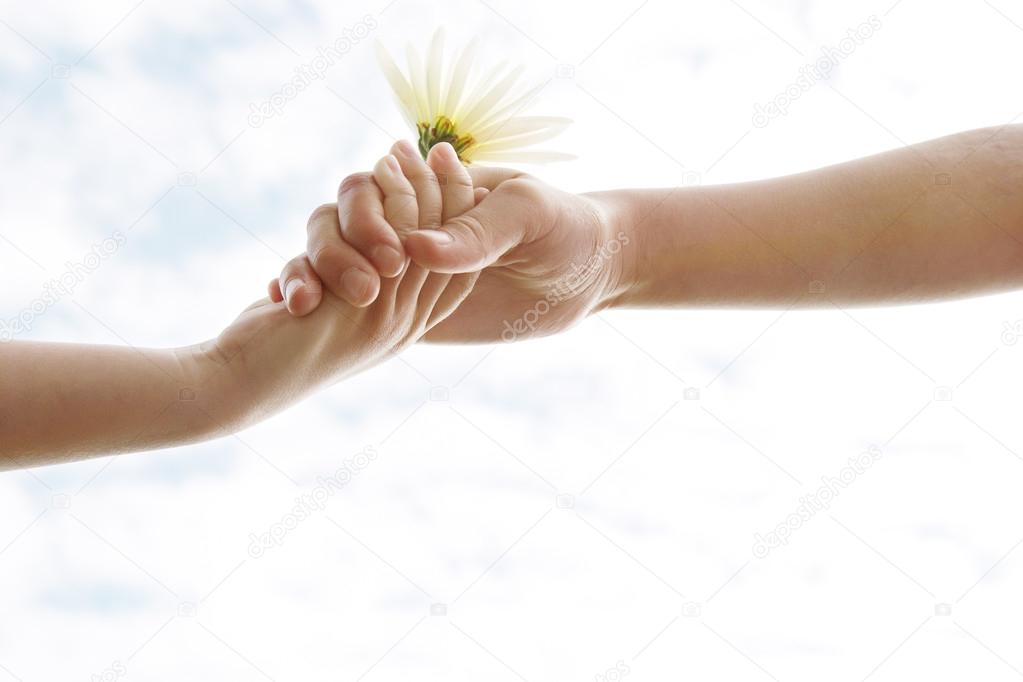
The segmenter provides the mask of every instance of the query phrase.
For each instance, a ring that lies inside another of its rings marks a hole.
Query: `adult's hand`
[[[526,174],[499,168],[471,168],[470,173],[479,199],[482,189],[489,190],[474,208],[461,214],[421,216],[418,230],[396,229],[378,219],[384,210],[379,188],[368,173],[349,176],[341,185],[338,200],[340,232],[309,231],[307,246],[309,259],[297,259],[286,266],[279,280],[271,285],[271,295],[277,298],[297,278],[304,284],[291,286],[299,295],[289,309],[296,314],[305,314],[317,306],[321,285],[351,302],[346,279],[348,268],[362,266],[358,259],[403,241],[403,251],[417,264],[439,273],[467,273],[484,269],[473,291],[458,309],[426,336],[427,340],[446,342],[487,342],[554,333],[566,328],[610,300],[622,280],[621,252],[631,238],[616,231],[613,215],[597,195],[574,195],[554,188]],[[412,146],[400,141],[391,149],[418,194],[444,192],[451,181],[447,174],[433,172],[437,165],[433,151],[425,164]],[[373,300],[372,285],[355,304]]]

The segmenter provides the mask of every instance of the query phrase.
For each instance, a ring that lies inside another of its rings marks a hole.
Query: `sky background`
[[[724,679],[1017,679],[1023,672],[1023,469],[1019,406],[1023,294],[902,308],[798,311],[633,311],[602,313],[562,336],[513,345],[417,348],[243,433],[206,444],[0,475],[0,679],[463,680]],[[575,125],[546,147],[576,153],[578,161],[529,170],[567,191],[734,182],[796,172],[971,128],[1007,124],[1022,115],[1023,10],[1009,0],[930,2],[669,2],[579,3],[519,1],[265,2],[250,0],[0,2],[0,322],[27,315],[33,328],[17,338],[142,346],[181,346],[212,337],[263,291],[285,260],[304,248],[306,217],[349,173],[369,168],[406,129],[372,55],[375,38],[395,52],[445,26],[450,45],[480,36],[483,62],[521,61],[533,82],[548,81],[532,112],[573,117]],[[361,23],[376,26],[318,80],[258,127],[248,117],[318,52]],[[852,29],[872,20],[877,28],[822,80],[792,99],[785,113],[757,126],[754,106],[772,101]],[[769,533],[858,455],[873,452],[871,464],[765,557],[754,551],[756,535]],[[296,502],[362,451],[374,454],[322,508],[296,524],[287,519]],[[65,276],[115,233],[125,239],[51,306],[32,310],[48,281]],[[273,546],[253,552],[252,537],[274,532]]]

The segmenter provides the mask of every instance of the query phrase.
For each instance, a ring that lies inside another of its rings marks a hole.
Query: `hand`
[[[216,340],[200,346],[199,353],[215,395],[223,395],[221,419],[231,425],[249,423],[279,410],[319,386],[335,382],[371,366],[411,345],[456,309],[475,284],[479,273],[451,274],[433,273],[414,263],[404,262],[398,276],[383,280],[372,305],[356,307],[327,293],[315,313],[295,319],[280,302],[280,292],[249,307]],[[381,193],[383,219],[401,229],[414,229],[422,215],[435,211],[466,211],[474,205],[470,178],[457,159],[438,159],[438,168],[454,180],[446,195],[443,210],[437,196],[418,200],[395,158],[387,156],[378,163],[373,173]],[[340,233],[338,206],[331,204],[319,207],[308,221],[310,234]],[[308,279],[300,294],[305,297],[316,288]]]
[[[305,283],[290,309],[295,314],[307,313],[318,305],[322,282],[338,296],[347,296],[342,280],[347,268],[362,267],[364,253],[374,254],[381,246],[403,241],[404,250],[417,264],[438,272],[463,273],[485,268],[468,299],[446,320],[426,335],[427,340],[474,342],[509,340],[561,331],[612,300],[624,280],[623,250],[631,239],[616,229],[617,217],[598,195],[575,195],[559,191],[527,175],[499,168],[472,168],[471,179],[478,188],[490,190],[474,208],[460,214],[445,205],[445,211],[422,214],[417,232],[406,226],[390,226],[380,219],[383,204],[373,175],[357,174],[346,178],[339,191],[340,231],[310,230],[307,245],[310,259],[289,262],[278,281],[285,284],[298,277]],[[408,142],[398,142],[391,150],[420,197],[453,192],[451,179],[441,173],[443,182],[437,182],[437,157],[448,153],[445,144],[434,146],[425,164]],[[371,288],[358,301],[373,300]]]

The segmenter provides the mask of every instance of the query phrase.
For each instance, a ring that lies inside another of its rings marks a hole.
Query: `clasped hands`
[[[322,205],[308,220],[308,252],[291,260],[269,287],[269,298],[252,305],[219,338],[202,346],[202,355],[215,384],[226,381],[216,395],[233,394],[242,398],[221,403],[238,406],[221,417],[233,426],[255,421],[286,406],[317,387],[334,382],[376,364],[421,339],[443,342],[495,342],[553,333],[567,327],[609,302],[622,281],[621,242],[629,237],[614,234],[611,210],[594,195],[576,195],[558,191],[525,174],[498,168],[465,169],[448,143],[434,146],[425,162],[411,144],[402,140],[370,172],[351,175],[340,185],[337,204]]]

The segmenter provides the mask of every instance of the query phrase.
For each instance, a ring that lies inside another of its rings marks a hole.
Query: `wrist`
[[[221,435],[229,434],[265,419],[287,408],[317,388],[331,382],[344,373],[349,354],[336,350],[339,340],[348,338],[357,323],[344,309],[347,305],[327,294],[317,310],[301,318],[294,318],[282,304],[261,303],[249,308],[215,339],[188,349],[197,372],[199,408]]]
[[[252,406],[238,380],[242,358],[228,356],[214,339],[204,343],[172,350],[179,370],[178,409],[183,428],[198,435],[203,440],[231,434],[238,430],[246,423]]]
[[[637,221],[634,216],[634,209],[627,193],[619,191],[589,193],[583,196],[595,205],[601,238],[600,254],[606,259],[606,273],[604,287],[595,311],[619,306],[638,284],[640,252],[639,236],[636,232]]]

